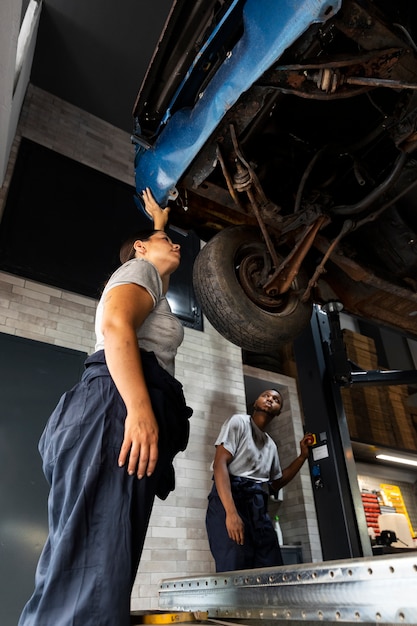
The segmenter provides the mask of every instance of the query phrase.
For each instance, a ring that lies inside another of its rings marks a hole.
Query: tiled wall
[[[176,376],[183,383],[187,400],[194,410],[191,420],[190,445],[176,460],[176,490],[163,502],[157,501],[154,507],[142,558],[132,596],[132,608],[137,611],[158,608],[158,584],[161,579],[215,571],[205,532],[204,520],[208,493],[211,486],[210,464],[213,456],[213,442],[224,419],[236,411],[245,411],[246,406],[243,369],[240,349],[225,340],[204,320],[204,332],[185,328],[185,341],[179,351],[176,364]],[[133,185],[133,152],[129,135],[30,85],[12,152],[5,184],[0,191],[0,216],[4,204],[20,140],[23,136],[112,176]],[[93,322],[96,302],[91,299],[0,272],[0,331],[69,348],[91,352],[94,346]],[[286,541],[301,541],[305,558],[320,561],[321,555],[308,470],[306,466],[286,490],[284,532]],[[298,452],[298,442],[302,436],[302,426],[294,380],[273,374],[271,380],[278,376],[277,383],[286,389],[288,397],[287,414],[279,421],[283,428],[277,435],[284,467]],[[265,372],[257,374],[255,368],[248,368],[251,376],[265,376]]]
[[[205,333],[186,329],[185,340],[177,357],[176,376],[183,382],[187,400],[194,410],[190,423],[190,442],[186,451],[178,455],[175,462],[176,474],[176,488],[165,501],[156,501],[152,514],[150,526],[132,597],[132,607],[136,609],[157,608],[157,599],[155,595],[159,581],[163,578],[175,578],[192,574],[214,572],[205,530],[205,515],[208,493],[211,487],[210,465],[214,451],[213,443],[220,425],[232,411],[245,410],[244,389],[240,350],[223,339],[205,322]]]
[[[28,280],[0,271],[0,332],[61,346],[90,353],[94,347],[94,318],[96,302],[92,299]]]

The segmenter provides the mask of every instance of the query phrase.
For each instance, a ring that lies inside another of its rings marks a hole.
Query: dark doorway
[[[81,352],[0,333],[0,457],[2,461],[2,470],[0,474],[0,586],[2,590],[2,600],[0,604],[0,625],[5,626],[16,626],[21,610],[33,591],[36,565],[47,534],[47,507],[48,487],[42,471],[41,462],[37,447],[39,438],[50,414],[63,392],[70,388],[80,378],[86,353]]]

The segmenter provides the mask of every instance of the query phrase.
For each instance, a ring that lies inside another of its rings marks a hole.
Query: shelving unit
[[[375,537],[380,536],[380,531],[378,523],[378,517],[381,511],[377,493],[375,492],[362,491],[361,496],[364,508],[365,515],[366,521],[368,528],[371,528]]]

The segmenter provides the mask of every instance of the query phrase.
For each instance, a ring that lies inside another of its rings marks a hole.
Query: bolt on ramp
[[[277,621],[295,626],[320,622],[330,624],[411,625],[417,626],[417,551],[399,554],[328,561],[317,563],[254,569],[162,580],[159,589],[159,606],[162,611],[175,611],[170,614],[175,616],[189,612],[193,613],[192,620],[205,624],[219,625],[245,624],[249,626],[276,626]],[[178,623],[179,619],[171,616],[170,620]]]

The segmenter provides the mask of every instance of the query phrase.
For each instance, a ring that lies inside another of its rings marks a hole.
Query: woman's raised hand
[[[164,230],[167,223],[170,209],[169,207],[161,208],[154,198],[149,186],[142,191],[142,197],[144,202],[145,210],[152,219],[154,223],[155,230]]]

